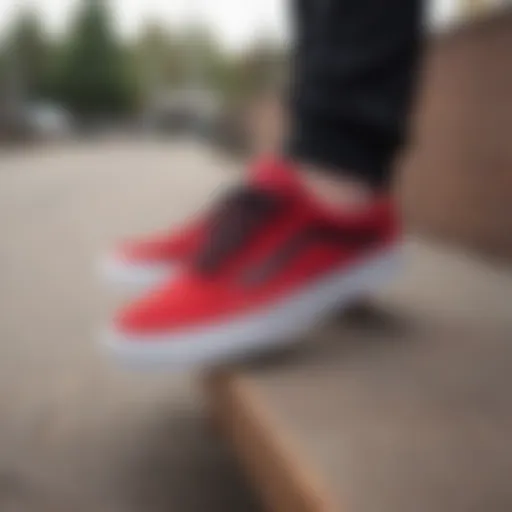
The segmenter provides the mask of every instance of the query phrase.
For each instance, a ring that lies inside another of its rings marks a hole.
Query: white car
[[[62,107],[58,105],[50,103],[34,103],[26,106],[24,110],[24,120],[28,128],[35,136],[45,138],[62,138],[68,136],[72,130],[72,121],[70,113]]]

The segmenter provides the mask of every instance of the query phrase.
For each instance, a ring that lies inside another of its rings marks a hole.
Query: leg
[[[349,176],[368,184],[379,186],[389,181],[389,167],[394,154],[404,140],[408,113],[420,49],[422,0],[391,0],[387,2],[372,0],[332,0],[314,1],[298,0],[295,5],[298,19],[297,30],[296,60],[291,103],[292,131],[289,144],[290,154],[298,160],[335,173],[338,177]]]

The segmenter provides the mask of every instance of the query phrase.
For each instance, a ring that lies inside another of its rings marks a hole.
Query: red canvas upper
[[[204,214],[196,216],[179,228],[171,231],[157,234],[141,239],[126,241],[120,244],[116,250],[117,256],[124,261],[136,264],[154,264],[178,262],[186,261],[193,255],[203,240],[213,212],[209,211]],[[281,162],[270,159],[261,159],[249,169],[247,181],[255,186],[276,187],[284,188],[295,179],[293,175],[291,167]]]
[[[118,318],[116,324],[118,329],[132,333],[148,334],[198,328],[277,305],[280,299],[292,295],[317,280],[359,261],[364,256],[394,243],[400,231],[392,202],[386,197],[378,198],[365,209],[355,212],[340,212],[326,209],[305,190],[288,164],[277,161],[266,161],[256,168],[251,179],[252,187],[269,192],[270,196],[278,198],[281,206],[264,225],[255,230],[243,244],[226,254],[215,268],[206,271],[194,264],[189,265],[179,277],[162,286],[127,309]],[[311,240],[301,241],[302,233],[313,233]],[[201,250],[209,250],[207,242],[197,243]],[[326,242],[323,235],[316,237],[315,232],[328,233]],[[331,230],[337,239],[334,243],[329,239]],[[205,228],[202,236],[206,238],[211,227]]]
[[[168,263],[176,261],[183,261],[192,254],[201,242],[205,227],[204,224],[204,219],[195,219],[183,227],[170,233],[165,233],[159,234],[140,240],[128,241],[120,244],[116,252],[118,257],[128,262],[150,264]]]

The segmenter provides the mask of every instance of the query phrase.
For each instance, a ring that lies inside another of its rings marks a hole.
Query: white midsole
[[[118,360],[133,365],[158,365],[182,367],[207,364],[233,359],[263,349],[280,346],[296,342],[298,337],[335,309],[340,310],[364,294],[373,291],[381,285],[391,280],[401,268],[402,252],[401,247],[395,247],[375,254],[347,271],[346,266],[325,276],[298,294],[284,299],[263,310],[243,316],[238,319],[186,331],[144,336],[130,336],[112,329],[107,332],[104,341],[107,348]]]

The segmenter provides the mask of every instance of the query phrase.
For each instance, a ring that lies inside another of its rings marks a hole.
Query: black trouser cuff
[[[329,126],[317,119],[312,118],[306,119],[302,118],[297,125],[287,148],[287,154],[294,159],[322,167],[327,172],[353,177],[363,181],[375,188],[382,188],[389,185],[389,170],[396,151],[401,141],[396,137],[391,137],[387,134],[377,133],[371,130],[357,129],[351,127],[341,128],[339,124],[335,127]]]

